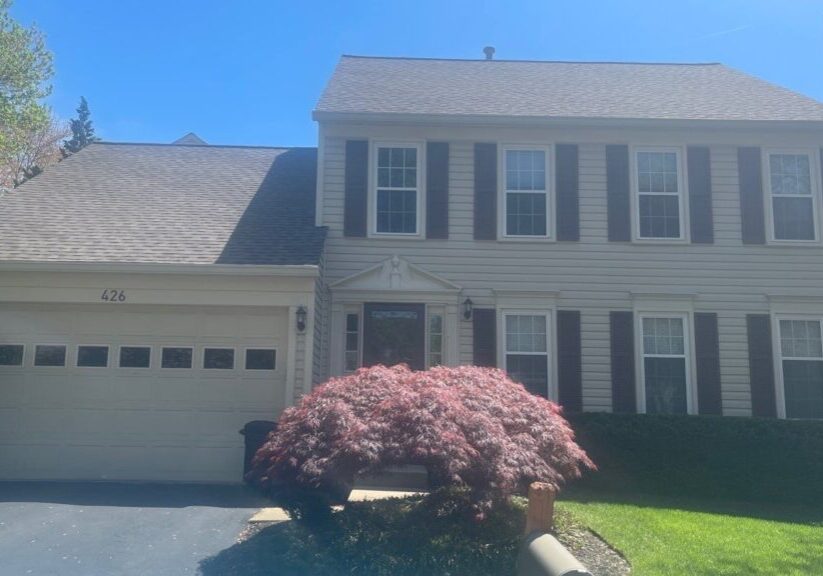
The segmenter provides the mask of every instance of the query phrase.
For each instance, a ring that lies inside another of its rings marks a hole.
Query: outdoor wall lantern
[[[472,317],[473,303],[470,298],[466,298],[463,304],[463,315],[465,320],[470,320]]]
[[[307,315],[307,308],[301,305],[296,312],[296,324],[298,332],[302,332],[306,329]]]

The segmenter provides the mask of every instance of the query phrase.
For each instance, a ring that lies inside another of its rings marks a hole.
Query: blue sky
[[[823,0],[599,0],[506,0],[296,1],[234,0],[16,0],[11,13],[24,24],[34,22],[46,33],[48,45],[55,55],[54,91],[49,101],[58,117],[71,118],[82,94],[88,99],[99,136],[112,141],[168,142],[191,130],[213,144],[315,145],[317,131],[310,114],[340,54],[481,58],[483,45],[492,44],[502,59],[655,61],[694,62],[719,61],[822,100]]]

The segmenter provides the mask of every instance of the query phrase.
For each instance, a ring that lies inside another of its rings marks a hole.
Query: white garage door
[[[213,482],[238,482],[242,478],[243,438],[237,431],[251,419],[275,419],[285,405],[285,368],[288,317],[285,309],[139,306],[18,305],[0,304],[0,479],[95,479]]]

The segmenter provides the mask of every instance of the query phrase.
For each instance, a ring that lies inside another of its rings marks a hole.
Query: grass
[[[567,512],[601,536],[628,559],[636,576],[680,575],[804,575],[823,574],[823,510],[791,505],[773,505],[702,500],[643,498],[604,500],[604,493],[586,496],[578,495],[558,503],[558,509]]]
[[[823,481],[823,422],[791,421],[752,418],[655,416],[606,414],[580,414],[571,418],[581,444],[601,468],[577,484],[558,505],[595,531],[626,556],[637,576],[678,575],[823,574],[823,507],[821,500]]]

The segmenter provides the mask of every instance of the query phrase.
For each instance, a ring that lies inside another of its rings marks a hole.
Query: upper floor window
[[[637,234],[639,239],[666,239],[675,240],[683,238],[683,190],[681,174],[680,150],[675,148],[656,148],[654,149],[637,149],[636,154],[636,170],[635,174],[637,221]]]
[[[503,196],[504,229],[506,237],[540,237],[545,238],[549,236],[549,216],[550,204],[547,174],[547,148],[537,148],[515,147],[517,148],[503,148],[503,171],[504,177]]]
[[[817,239],[816,228],[816,188],[813,176],[813,162],[811,153],[781,153],[768,153],[768,187],[770,194],[770,203],[773,240],[812,241]]]
[[[781,371],[785,412],[786,418],[823,418],[823,343],[820,318],[784,319],[779,320]]]
[[[416,145],[390,146],[377,145],[376,150],[376,183],[374,204],[375,218],[375,232],[383,234],[417,235],[420,229],[420,193],[419,182],[420,148]]]

